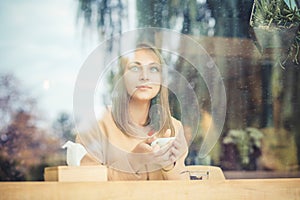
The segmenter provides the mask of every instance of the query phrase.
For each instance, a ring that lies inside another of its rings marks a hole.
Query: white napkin
[[[62,147],[63,149],[67,148],[67,165],[72,166],[80,166],[80,162],[81,160],[87,152],[86,150],[81,144],[72,142],[71,141],[67,141]]]

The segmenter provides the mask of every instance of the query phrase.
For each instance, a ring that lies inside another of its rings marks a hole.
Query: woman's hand
[[[131,154],[128,155],[128,159],[131,165],[135,172],[141,172],[158,170],[164,167],[169,166],[174,166],[174,162],[182,155],[180,150],[182,146],[177,138],[174,140],[168,142],[168,143],[161,147],[158,145],[151,146],[150,144],[156,139],[156,137],[152,137],[145,140],[140,143],[133,149]],[[168,129],[165,133],[163,137],[171,137],[171,130]]]
[[[155,149],[150,145],[155,139],[156,141],[156,137],[153,137],[149,138],[139,143],[131,152],[134,153],[149,153],[153,151]]]

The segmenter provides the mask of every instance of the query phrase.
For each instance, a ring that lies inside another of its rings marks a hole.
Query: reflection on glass
[[[209,172],[207,171],[189,171],[190,176],[190,180],[208,180],[209,178]]]
[[[188,174],[188,175],[191,181],[192,180],[209,180],[209,171],[205,170],[188,170],[181,173],[184,173]]]

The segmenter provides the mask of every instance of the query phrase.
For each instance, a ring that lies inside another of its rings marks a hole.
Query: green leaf
[[[298,8],[296,3],[295,0],[284,0],[284,1],[289,8],[293,10]]]

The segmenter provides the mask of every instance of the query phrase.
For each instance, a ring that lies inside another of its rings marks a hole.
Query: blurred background
[[[216,165],[223,169],[227,178],[299,177],[300,147],[300,83],[299,55],[292,43],[300,41],[299,26],[293,31],[289,29],[283,39],[290,38],[291,43],[283,42],[278,37],[272,42],[280,45],[265,48],[260,42],[259,36],[255,34],[254,27],[250,26],[253,13],[253,0],[163,0],[46,0],[42,1],[32,0],[0,1],[0,22],[1,26],[0,53],[0,181],[43,180],[43,169],[47,166],[65,165],[65,151],[60,148],[66,140],[74,140],[76,132],[73,117],[73,92],[77,74],[88,55],[104,40],[122,32],[144,27],[158,27],[171,29],[190,36],[205,48],[218,66],[224,82],[227,96],[227,110],[225,123],[222,134],[214,148],[206,158],[199,158],[199,144],[203,138],[200,133],[191,144],[186,164]],[[209,94],[205,93],[202,84],[195,81],[194,89],[207,98],[199,99],[201,103],[201,129],[205,131],[213,121],[210,114]],[[191,68],[184,67],[185,64],[178,60],[177,70],[184,74],[192,82],[197,79]],[[286,4],[279,4],[287,8],[298,5],[296,0],[293,4]],[[177,105],[174,99],[170,96],[171,105]],[[171,110],[176,117],[176,107]],[[197,52],[189,50],[193,54],[197,57]],[[263,41],[267,40],[265,35]]]

